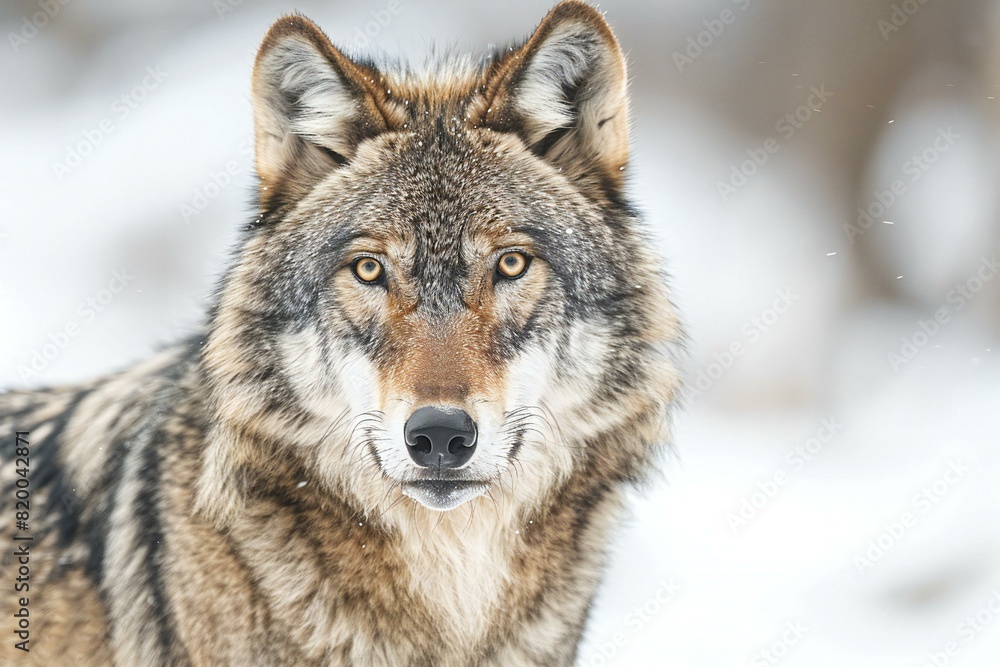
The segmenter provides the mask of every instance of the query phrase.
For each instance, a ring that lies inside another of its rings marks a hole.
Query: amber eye
[[[357,278],[363,282],[368,283],[375,283],[383,276],[383,268],[380,262],[370,257],[358,259],[353,266],[353,271]]]
[[[525,272],[528,266],[528,260],[527,256],[520,252],[512,251],[514,252],[508,252],[501,256],[497,266],[497,270],[502,277],[509,279],[515,279],[521,277]]]

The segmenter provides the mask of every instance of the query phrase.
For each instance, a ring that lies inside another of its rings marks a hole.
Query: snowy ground
[[[688,406],[678,415],[676,441],[660,484],[635,496],[633,518],[623,527],[579,657],[581,665],[823,665],[1000,665],[1000,282],[988,261],[998,249],[994,121],[947,97],[900,109],[869,176],[873,193],[901,174],[909,155],[924,150],[945,127],[959,136],[886,215],[867,231],[880,253],[878,266],[904,286],[894,298],[871,291],[841,224],[854,218],[805,141],[790,142],[735,195],[721,202],[715,183],[757,138],[743,135],[702,103],[660,90],[657,70],[639,67],[636,75],[634,189],[667,258],[692,341]],[[26,386],[78,380],[128,364],[194,326],[236,229],[246,215],[250,126],[248,81],[254,50],[270,20],[292,5],[232,3],[219,18],[209,4],[185,14],[160,1],[141,5],[109,0],[101,5],[68,4],[64,21],[41,30],[15,52],[0,44],[0,79],[6,84],[0,114],[0,313],[0,386]],[[522,34],[544,13],[545,3],[514,2],[511,12],[438,2],[430,13],[403,0],[404,13],[379,30],[378,41],[389,50],[421,52],[427,36],[472,47]],[[359,42],[358,31],[385,2],[339,6],[316,1],[295,3],[338,40]],[[89,135],[100,139],[79,165],[60,175],[54,165]],[[0,11],[2,34],[21,26],[21,9]],[[126,273],[126,291],[104,293],[115,271]],[[611,16],[639,10],[639,2],[609,3]]]

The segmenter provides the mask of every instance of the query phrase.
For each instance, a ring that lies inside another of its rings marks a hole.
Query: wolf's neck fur
[[[529,632],[548,645],[580,631],[603,563],[606,540],[619,515],[620,497],[614,490],[581,476],[572,478],[542,507],[515,506],[509,493],[477,498],[447,513],[433,512],[400,495],[388,497],[385,511],[366,517],[355,507],[313,482],[250,500],[225,532],[241,561],[248,566],[272,616],[296,620],[289,631],[306,658],[317,659],[350,637],[361,646],[371,640],[373,650],[381,650],[374,639],[355,634],[371,614],[389,620],[402,635],[423,633],[429,625],[443,631],[448,640],[445,664],[463,664],[461,656],[469,656],[500,636]],[[571,601],[549,607],[533,621],[521,615],[549,595]]]

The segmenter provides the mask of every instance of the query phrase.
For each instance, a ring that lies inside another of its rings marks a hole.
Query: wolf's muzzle
[[[418,466],[448,469],[460,467],[471,459],[476,448],[477,426],[469,414],[460,409],[426,406],[415,411],[407,421],[404,427],[404,436],[409,455]]]

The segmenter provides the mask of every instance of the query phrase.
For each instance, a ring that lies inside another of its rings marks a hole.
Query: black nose
[[[406,422],[404,429],[404,435],[409,455],[421,467],[458,468],[470,460],[476,448],[477,428],[470,415],[459,409],[446,409],[427,405],[415,411]]]

